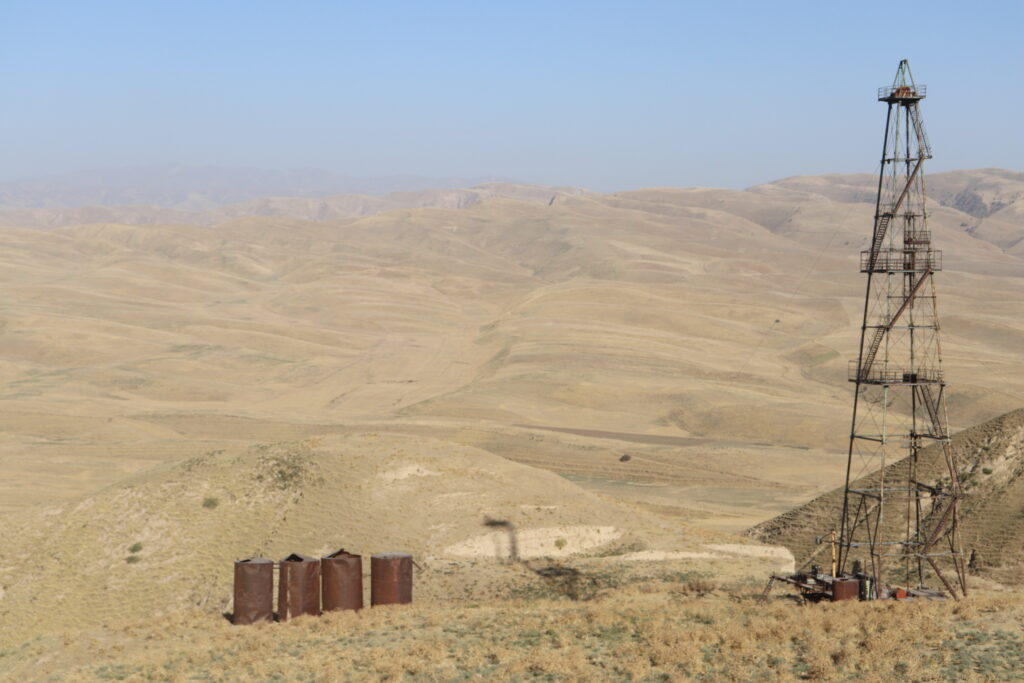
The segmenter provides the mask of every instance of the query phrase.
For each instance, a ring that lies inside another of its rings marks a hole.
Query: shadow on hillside
[[[575,601],[584,601],[592,599],[598,595],[599,583],[597,577],[587,575],[573,567],[561,564],[550,564],[536,568],[520,558],[518,550],[519,546],[515,524],[506,520],[498,520],[486,517],[483,523],[484,527],[507,530],[509,537],[509,554],[508,558],[498,557],[499,561],[503,561],[512,564],[519,564],[543,579],[548,587],[553,592]]]
[[[525,566],[546,581],[549,587],[555,592],[565,596],[574,601],[587,601],[597,597],[600,587],[600,583],[597,577],[585,574],[574,567],[562,565],[550,565],[538,568]]]

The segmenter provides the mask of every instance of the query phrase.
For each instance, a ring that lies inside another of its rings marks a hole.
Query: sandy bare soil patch
[[[515,535],[519,558],[526,559],[541,557],[565,557],[599,548],[622,537],[622,531],[612,526],[562,526],[542,528],[520,528],[510,533],[504,530],[479,535],[451,545],[445,548],[445,553],[452,556],[473,558],[484,557],[509,558],[511,551],[511,533]]]

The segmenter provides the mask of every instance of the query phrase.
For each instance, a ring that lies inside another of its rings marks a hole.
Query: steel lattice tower
[[[868,276],[858,361],[851,362],[849,379],[856,384],[845,489],[838,541],[838,576],[848,572],[853,561],[860,560],[875,578],[876,591],[887,583],[924,589],[926,580],[936,578],[952,597],[964,596],[967,589],[964,559],[960,541],[958,504],[962,493],[948,433],[934,275],[941,267],[941,252],[933,249],[928,227],[923,162],[932,156],[919,109],[927,88],[914,82],[907,60],[901,61],[892,85],[879,88],[878,100],[887,104],[888,109],[871,244],[861,255],[860,270]],[[917,479],[920,450],[937,443],[945,460],[941,480],[925,482]],[[879,470],[854,487],[862,470]]]

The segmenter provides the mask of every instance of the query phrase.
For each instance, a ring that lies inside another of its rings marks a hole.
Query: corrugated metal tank
[[[384,553],[371,556],[371,605],[408,604],[412,602],[413,567],[411,555],[406,553]]]
[[[280,567],[278,602],[278,615],[280,622],[302,615],[320,615],[320,574],[321,564],[319,559],[297,554],[293,554],[281,560]]]
[[[236,561],[234,567],[234,588],[232,622],[237,625],[244,625],[273,620],[273,560],[257,557]]]
[[[321,567],[323,611],[344,610],[357,610],[363,607],[362,557],[341,549],[336,552],[321,558]]]

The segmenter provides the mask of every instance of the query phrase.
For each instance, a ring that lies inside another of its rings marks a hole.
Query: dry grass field
[[[736,534],[834,490],[843,477],[850,399],[845,362],[854,356],[863,290],[856,259],[870,229],[872,182],[869,176],[797,177],[743,191],[662,188],[602,195],[569,189],[506,185],[378,198],[276,199],[174,217],[145,208],[107,209],[98,223],[84,210],[51,214],[3,212],[0,235],[0,672],[24,679],[310,678],[507,676],[565,678],[863,678],[872,661],[877,678],[1001,677],[1019,664],[1020,606],[995,572],[977,600],[952,612],[931,604],[798,610],[783,596],[764,611],[750,602],[767,574],[793,562],[787,551]],[[1024,369],[1019,363],[1024,315],[1024,174],[988,169],[930,176],[933,242],[946,253],[938,283],[952,427],[961,430],[1024,405]],[[230,609],[230,562],[245,555],[329,552],[343,546],[361,553],[408,549],[417,557],[417,606],[234,631],[220,615]],[[921,670],[901,670],[900,652],[916,651],[938,624],[976,634],[929,652]],[[523,564],[503,563],[503,537],[481,526],[486,517],[514,522],[526,556]],[[864,626],[871,608],[899,615]]]
[[[162,620],[126,621],[112,628],[63,630],[0,652],[0,666],[18,680],[301,681],[381,680],[394,681],[476,680],[621,681],[711,680],[793,681],[1003,681],[1018,680],[1024,663],[1024,606],[1017,595],[993,587],[963,603],[925,602],[840,603],[800,607],[782,596],[765,606],[756,603],[759,586],[748,582],[721,582],[665,569],[626,576],[603,573],[601,594],[586,602],[560,599],[544,588],[509,599],[492,599],[466,604],[419,602],[413,605],[306,617],[287,623],[234,628],[222,617],[199,611],[181,612]]]

